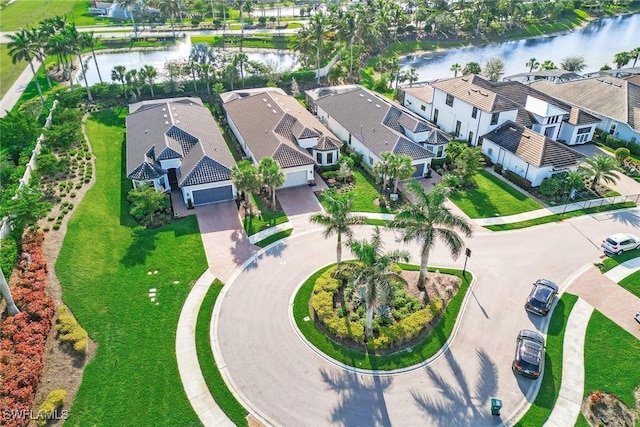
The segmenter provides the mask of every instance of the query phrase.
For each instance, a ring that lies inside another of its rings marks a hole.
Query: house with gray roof
[[[591,141],[596,127],[600,119],[581,108],[558,99],[534,88],[535,83],[528,85],[515,81],[492,82],[480,76],[472,74],[429,82],[432,92],[422,88],[403,88],[403,105],[412,111],[437,125],[443,130],[473,145],[478,145],[481,141],[480,137],[508,121],[527,127],[554,140],[560,141],[568,145],[582,144]]]
[[[625,79],[601,76],[588,78],[555,84],[550,82],[542,81],[531,84],[536,89],[585,111],[601,120],[597,127],[602,130],[618,138],[640,144],[640,85],[633,77]]]
[[[195,206],[230,200],[235,197],[236,191],[231,181],[231,169],[235,166],[235,162],[212,115],[199,98],[184,97],[178,98],[143,101],[130,105],[126,123],[126,173],[135,188],[143,182],[148,182],[158,191],[180,191],[185,204],[191,203]]]
[[[537,132],[511,121],[507,121],[490,132],[482,136],[482,152],[490,158],[493,163],[502,164],[504,170],[509,170],[530,181],[532,186],[539,186],[544,179],[558,173],[573,170],[578,166],[580,159],[584,156],[566,145],[551,139]]]
[[[363,155],[363,162],[370,167],[380,159],[383,152],[391,152],[395,154],[405,154],[412,158],[412,163],[416,169],[413,177],[422,177],[427,174],[433,158],[446,156],[445,148],[451,137],[415,114],[375,93],[357,85],[316,89],[306,92],[307,105],[328,128],[354,151]]]
[[[278,162],[286,178],[282,188],[305,185],[314,180],[314,165],[335,165],[338,161],[341,142],[333,136],[329,130],[300,104],[297,100],[278,88],[258,88],[227,92],[222,94],[223,105],[229,125],[248,158],[257,165],[263,157],[271,157]]]

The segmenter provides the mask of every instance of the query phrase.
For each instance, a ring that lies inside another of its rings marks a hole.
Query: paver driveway
[[[294,232],[298,233],[316,226],[308,221],[312,214],[322,211],[322,207],[314,193],[315,191],[319,191],[319,186],[310,187],[310,186],[295,187],[277,190],[277,197],[283,209],[294,229]]]

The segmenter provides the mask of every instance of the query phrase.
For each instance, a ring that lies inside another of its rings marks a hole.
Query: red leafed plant
[[[21,312],[14,316],[4,318],[0,324],[0,409],[0,425],[10,427],[26,426],[30,420],[30,411],[37,388],[40,382],[44,363],[44,352],[46,339],[50,331],[54,314],[54,301],[45,294],[47,264],[42,252],[43,233],[34,233],[24,235],[20,259],[15,268],[9,283],[14,300]]]

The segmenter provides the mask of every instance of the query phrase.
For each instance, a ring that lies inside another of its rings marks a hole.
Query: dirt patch
[[[581,410],[584,416],[591,426],[598,426],[631,427],[635,426],[638,418],[638,413],[634,410],[629,408],[614,395],[605,392],[597,391],[593,391],[584,399]],[[640,398],[640,394],[638,389],[635,390],[636,406]]]

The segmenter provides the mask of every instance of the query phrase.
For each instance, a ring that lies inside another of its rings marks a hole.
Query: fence
[[[37,142],[29,161],[26,166],[25,172],[20,180],[18,191],[24,186],[29,184],[32,172],[37,168],[37,157],[40,153],[43,141],[45,137],[43,132],[37,139]],[[12,230],[7,217],[4,217],[0,222],[0,240],[5,239]],[[55,100],[45,122],[44,129],[48,129],[52,123],[52,115],[59,101]],[[14,198],[18,197],[17,193]]]
[[[604,198],[583,200],[583,201],[574,202],[563,205],[562,214],[568,211],[591,208],[624,203],[628,202],[632,202],[637,205],[640,199],[640,194],[635,194],[633,195],[624,195]]]

